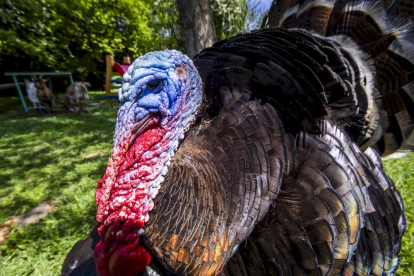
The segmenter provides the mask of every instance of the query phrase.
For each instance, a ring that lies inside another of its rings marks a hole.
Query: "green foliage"
[[[3,63],[5,58],[10,60],[21,59],[20,70],[47,68],[54,70],[67,70],[75,72],[84,80],[89,72],[97,74],[100,65],[103,74],[105,55],[110,54],[117,56],[128,55],[132,57],[136,57],[146,52],[176,46],[175,39],[168,30],[168,22],[175,20],[176,14],[167,12],[173,10],[173,5],[169,3],[163,4],[152,1],[134,0],[82,0],[78,1],[62,0],[5,0],[2,5],[0,11],[1,24],[0,31],[0,57]]]
[[[213,11],[214,21],[217,40],[222,40],[228,38],[244,31],[249,31],[255,29],[259,27],[258,23],[261,22],[259,18],[261,15],[255,13],[255,9],[258,4],[259,3],[252,0],[210,0]]]
[[[161,44],[161,47],[183,51],[185,51],[180,24],[179,23],[179,15],[178,10],[176,4],[176,0],[155,0],[154,5],[154,21],[151,23],[154,29],[158,31],[157,34],[159,36],[159,40]]]
[[[46,200],[58,208],[38,222],[20,230],[14,229],[8,237],[6,244],[0,246],[0,275],[59,275],[62,263],[67,253],[76,241],[85,237],[94,223],[96,210],[94,195],[97,181],[104,173],[111,149],[118,104],[118,99],[101,101],[99,107],[93,107],[90,113],[67,113],[45,117],[32,110],[28,118],[26,114],[10,115],[2,115],[2,123],[0,127],[0,181],[2,185],[0,191],[0,224],[13,217],[27,212]],[[104,94],[91,92],[91,101]]]
[[[211,0],[212,7],[214,16],[214,24],[215,24],[217,40],[221,40],[232,36],[244,30],[245,24],[247,17],[247,8],[246,1],[242,0]]]
[[[65,0],[3,0],[0,5],[0,71],[65,70],[74,72],[76,77],[84,81],[91,72],[102,81],[105,69],[105,55],[110,54],[118,58],[127,55],[135,58],[149,51],[168,49],[184,50],[183,42],[175,0],[81,0],[77,1]],[[247,8],[246,0],[212,0],[217,38],[223,39],[247,29],[247,24],[254,14],[252,10]]]

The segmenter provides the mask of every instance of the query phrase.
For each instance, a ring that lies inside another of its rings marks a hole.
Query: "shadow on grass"
[[[6,243],[0,246],[1,275],[58,275],[65,256],[76,241],[85,237],[95,222],[96,207],[94,197],[97,182],[104,173],[111,149],[118,106],[118,100],[106,100],[91,108],[91,112],[77,114],[59,111],[51,116],[45,117],[35,111],[1,114],[0,137],[0,224],[11,218],[25,213],[43,202],[47,201],[58,207],[38,222],[23,229],[14,229],[7,239]]]
[[[118,106],[116,102],[104,102],[99,107],[95,108],[89,113],[82,113],[78,114],[66,113],[55,116],[26,118],[10,115],[2,116],[2,123],[0,127],[0,213],[0,224],[13,216],[19,215],[45,201],[53,200],[60,194],[60,190],[68,185],[72,185],[86,178],[94,179],[95,184],[103,174],[112,144],[112,140]],[[103,152],[104,156],[99,155],[95,158],[83,159],[81,158],[98,151]]]
[[[5,245],[0,247],[1,251],[0,259],[3,264],[8,263],[0,270],[6,275],[59,275],[63,261],[66,255],[77,240],[85,238],[91,228],[95,223],[96,206],[90,200],[81,202],[73,202],[64,206],[59,206],[59,208],[37,223],[20,230],[15,229],[8,237]]]

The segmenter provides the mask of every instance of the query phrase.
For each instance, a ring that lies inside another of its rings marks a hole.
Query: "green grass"
[[[58,111],[54,116],[45,117],[33,110],[26,114],[22,112],[2,113],[0,117],[0,224],[15,216],[21,215],[45,201],[47,201],[58,207],[38,222],[20,230],[14,229],[4,245],[0,246],[0,275],[59,275],[64,257],[76,241],[85,237],[95,220],[96,209],[94,199],[96,184],[104,172],[111,148],[118,105],[117,100],[97,101],[98,97],[104,94],[91,91],[91,102],[99,102],[99,106],[93,107],[90,113],[76,114]],[[402,257],[402,267],[399,271],[399,275],[413,275],[414,267],[414,230],[411,223],[413,221],[414,201],[412,195],[414,191],[414,173],[412,169],[414,162],[414,152],[403,159],[385,161],[385,167],[403,196],[406,207],[406,218],[409,226],[403,240]],[[21,108],[18,98],[9,98],[5,101],[0,97],[0,109],[5,105],[11,110],[11,103],[16,110]],[[103,152],[103,156],[99,155],[85,159],[84,157],[97,152]]]
[[[405,209],[405,214],[408,226],[404,236],[403,237],[403,243],[401,253],[402,258],[401,267],[398,272],[399,275],[414,275],[414,229],[413,225],[414,221],[414,153],[410,153],[405,157],[401,159],[392,159],[384,161],[384,167],[386,171],[391,177],[400,193],[404,201]]]
[[[95,212],[94,193],[97,181],[104,173],[112,144],[116,116],[118,108],[118,99],[99,101],[99,106],[91,108],[91,112],[77,114],[56,111],[56,115],[46,117],[31,110],[28,115],[21,112],[10,115],[0,115],[0,224],[15,216],[23,214],[43,202],[47,201],[58,207],[52,212],[46,217],[22,230],[13,230],[4,245],[0,246],[0,275],[59,275],[62,263],[66,254],[77,240],[85,237],[95,220]],[[91,102],[98,102],[97,98],[104,94],[91,92]],[[104,155],[88,158],[82,157],[101,151]],[[7,99],[11,102],[19,99]]]

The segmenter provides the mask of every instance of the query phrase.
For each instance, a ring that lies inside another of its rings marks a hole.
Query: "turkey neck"
[[[178,147],[179,143],[199,112],[201,104],[201,81],[191,61],[180,53],[175,51],[163,51],[148,54],[136,60],[124,75],[124,83],[119,93],[121,103],[117,118],[113,147],[105,174],[98,183],[95,198],[98,209],[96,217],[99,224],[98,231],[102,241],[95,247],[95,259],[98,275],[135,275],[141,272],[149,263],[152,255],[140,244],[140,237],[145,223],[149,220],[150,212],[154,206],[153,200],[156,196],[166,173],[171,159]]]
[[[99,229],[102,236],[107,226],[114,221],[125,217],[125,220],[134,220],[134,228],[142,228],[149,210],[151,210],[153,205],[152,200],[156,195],[160,185],[166,172],[171,158],[178,146],[179,137],[183,137],[184,129],[174,128],[178,120],[173,120],[163,127],[160,123],[160,117],[156,115],[148,119],[147,128],[136,138],[132,131],[126,131],[114,139],[114,145],[105,175],[101,179],[98,184],[98,190],[96,195],[98,207],[97,221],[102,224]]]
[[[160,186],[167,171],[170,160],[178,146],[178,140],[184,136],[184,129],[177,126],[180,120],[173,119],[163,126],[161,116],[155,114],[148,117],[144,123],[145,130],[132,126],[136,124],[133,120],[119,120],[123,127],[118,127],[126,130],[119,133],[114,140],[114,145],[105,175],[99,182],[96,197],[98,205],[97,219],[100,224],[98,231],[101,237],[101,242],[95,250],[98,270],[102,276],[108,271],[113,275],[129,275],[116,264],[122,262],[122,267],[126,266],[123,255],[127,252],[135,252],[132,261],[136,261],[141,264],[137,270],[143,269],[148,263],[150,255],[140,244],[139,239],[142,233],[142,229],[149,218],[148,212],[154,207],[153,200],[157,194]],[[105,254],[110,254],[109,261],[101,256]]]

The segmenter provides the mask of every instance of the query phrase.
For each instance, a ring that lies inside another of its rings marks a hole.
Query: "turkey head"
[[[201,82],[192,62],[189,58],[176,51],[164,51],[149,53],[137,59],[129,68],[124,77],[124,83],[119,92],[119,96],[121,103],[117,118],[113,147],[105,174],[99,182],[95,197],[98,209],[96,218],[99,224],[98,231],[101,237],[101,242],[95,247],[95,260],[99,275],[136,275],[148,265],[151,259],[150,253],[141,245],[140,238],[144,225],[148,220],[154,205],[153,199],[157,196],[158,191],[170,164],[170,160],[189,126],[194,120],[201,102]]]

